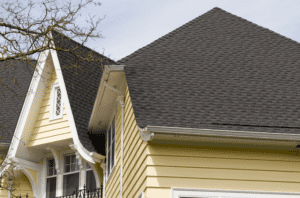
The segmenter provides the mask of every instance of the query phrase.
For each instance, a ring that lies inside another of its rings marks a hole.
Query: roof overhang
[[[210,145],[213,143],[217,143],[219,145],[232,145],[233,142],[235,147],[241,145],[251,145],[257,147],[270,147],[277,146],[283,149],[290,149],[295,147],[300,144],[300,134],[277,133],[263,132],[244,131],[222,130],[209,129],[187,128],[175,127],[153,126],[147,126],[143,128],[139,128],[140,135],[144,141],[156,143],[169,143],[176,142],[177,145],[181,140],[181,142],[198,143]]]
[[[107,130],[109,124],[114,115],[113,112],[116,111],[116,104],[118,96],[122,96],[125,90],[126,86],[125,87],[126,82],[125,78],[124,69],[125,65],[106,65],[103,72],[96,99],[94,105],[89,124],[89,130],[94,134],[100,133]]]

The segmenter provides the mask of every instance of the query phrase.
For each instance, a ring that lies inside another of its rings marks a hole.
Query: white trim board
[[[171,188],[171,198],[298,198],[300,197],[300,193],[277,192],[257,191],[240,191],[228,190],[208,189],[202,189],[182,188]]]

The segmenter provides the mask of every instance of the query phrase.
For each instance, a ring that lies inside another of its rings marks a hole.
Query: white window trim
[[[58,173],[54,176],[48,176],[48,159],[52,159],[53,157],[52,153],[48,153],[44,156],[43,161],[43,168],[42,181],[46,181],[42,183],[44,184],[43,188],[45,189],[43,198],[46,198],[46,188],[47,178],[54,177],[56,177],[57,181],[57,186],[56,191],[61,191],[62,194],[58,196],[63,196],[63,177],[65,175],[79,172],[79,179],[81,180],[84,175],[84,181],[86,181],[86,174],[82,175],[80,169],[78,170],[80,171],[64,173],[64,162],[65,158],[63,157],[70,155],[75,155],[74,151],[72,150],[66,150],[60,152],[59,162],[61,166],[61,172],[59,175]],[[96,174],[92,167],[91,168],[87,168],[86,164],[89,162],[85,161],[84,162],[84,172],[92,170],[94,175],[95,175],[95,179],[97,179]],[[58,179],[61,178],[62,180],[62,182],[59,182]]]
[[[63,104],[62,93],[61,96],[61,106],[60,115],[56,115],[56,94],[55,90],[58,88],[60,88],[58,81],[57,83],[52,84],[51,87],[50,105],[49,119],[50,121],[53,120],[59,119],[63,117]]]
[[[300,193],[287,193],[273,192],[253,191],[244,191],[224,190],[203,189],[178,188],[172,188],[171,191],[172,198],[182,198],[186,197],[201,198],[249,198],[280,198],[284,197],[291,198],[299,198],[300,194]]]
[[[116,147],[117,147],[116,143],[117,129],[116,130],[117,122],[116,115],[115,115],[112,120],[111,123],[112,123],[114,119],[115,121],[115,127],[114,125],[115,129],[115,137],[114,142],[115,140],[114,155],[114,165],[112,168],[111,166],[110,173],[108,173],[108,164],[106,161],[106,182],[108,182],[113,174],[116,166]],[[111,125],[110,123],[109,128],[107,131],[110,129],[111,129]],[[108,139],[107,141],[107,146],[108,144]],[[108,155],[108,150],[107,153]]]

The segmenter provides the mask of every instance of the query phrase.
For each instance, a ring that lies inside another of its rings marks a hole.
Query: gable
[[[60,144],[59,142],[63,140],[69,140],[69,142],[72,142],[72,137],[70,125],[68,121],[67,112],[66,114],[65,106],[63,106],[63,118],[53,120],[49,121],[50,109],[50,105],[51,85],[58,82],[58,79],[56,74],[55,69],[53,69],[43,98],[41,102],[40,108],[34,126],[32,130],[30,139],[26,147],[31,147],[40,145],[44,145],[51,143]]]

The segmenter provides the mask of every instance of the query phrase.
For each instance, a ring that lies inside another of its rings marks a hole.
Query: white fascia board
[[[36,67],[28,90],[19,118],[17,124],[9,149],[7,156],[5,160],[5,162],[8,158],[15,157],[19,145],[21,141],[20,142],[22,135],[27,119],[33,104],[34,99],[36,95],[39,85],[45,76],[43,76],[46,61],[49,54],[49,50],[45,51],[40,53],[37,64],[41,63],[40,67]]]
[[[69,124],[70,124],[71,132],[74,144],[76,149],[82,157],[83,158],[87,161],[91,163],[102,162],[97,157],[93,157],[95,156],[94,152],[90,152],[84,148],[80,141],[75,123],[74,117],[72,112],[68,96],[65,83],[63,77],[61,67],[58,59],[57,52],[54,50],[50,50],[50,52],[52,56],[53,62],[57,76],[59,84],[61,89],[63,102],[64,105],[67,113]],[[103,158],[105,158],[104,155]]]
[[[149,126],[149,125],[144,128],[143,129],[139,128],[140,134],[141,136],[144,141],[151,141],[155,139],[155,135],[162,135],[167,136],[182,135],[205,136],[227,137],[230,138],[251,138],[255,139],[276,140],[299,141],[300,141],[300,134],[271,133],[267,132],[259,132],[245,131],[223,130],[207,129],[189,128],[173,127],[153,126]]]
[[[97,94],[96,99],[94,103],[92,112],[90,118],[88,127],[90,130],[90,126],[96,110],[96,108],[99,102],[101,103],[102,98],[104,94],[104,87],[107,87],[122,95],[122,93],[121,93],[117,90],[108,85],[107,82],[109,78],[110,74],[110,72],[123,72],[125,67],[125,65],[105,65],[104,68],[101,78]]]

